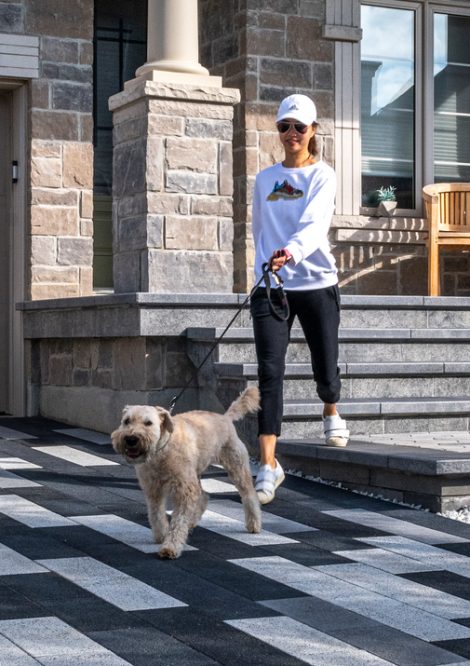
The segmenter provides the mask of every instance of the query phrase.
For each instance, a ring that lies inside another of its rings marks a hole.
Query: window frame
[[[414,169],[415,209],[397,209],[395,215],[401,217],[418,217],[423,215],[422,204],[422,189],[425,184],[432,183],[434,178],[434,14],[443,14],[470,17],[470,6],[462,0],[445,1],[433,0],[361,0],[361,6],[385,7],[394,9],[413,10],[415,15],[415,113],[414,150],[415,158]],[[360,206],[360,215],[370,215],[375,213],[376,209]],[[358,167],[362,175],[362,148],[357,158]],[[361,67],[361,52],[359,48],[359,70]]]

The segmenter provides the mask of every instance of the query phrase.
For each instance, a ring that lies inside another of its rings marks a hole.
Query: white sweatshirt
[[[314,164],[299,168],[286,168],[279,163],[260,172],[256,178],[253,202],[252,229],[255,246],[255,268],[256,282],[261,278],[263,263],[268,262],[274,250],[285,248],[292,254],[292,258],[279,272],[286,290],[304,290],[325,288],[337,283],[337,271],[334,258],[331,253],[328,237],[328,233],[335,204],[336,180],[335,172],[324,161],[319,161]]]

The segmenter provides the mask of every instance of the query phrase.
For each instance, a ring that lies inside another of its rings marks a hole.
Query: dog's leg
[[[200,486],[200,496],[191,521],[190,530],[196,527],[200,519],[205,511],[207,507],[209,497],[207,493],[203,491],[202,486]]]
[[[261,530],[261,510],[258,498],[254,488],[250,470],[248,453],[243,443],[238,437],[234,429],[234,434],[221,450],[220,457],[220,461],[238,490],[243,504],[245,515],[245,524],[249,533],[259,533]]]
[[[159,554],[161,558],[175,559],[180,556],[187,539],[196,512],[201,504],[200,496],[201,490],[199,480],[195,479],[193,483],[185,483],[175,488],[173,498],[174,508],[171,519],[170,528],[160,549]]]
[[[156,544],[162,544],[169,529],[169,522],[166,513],[166,492],[164,486],[148,473],[143,465],[142,468],[137,470],[137,474],[139,482],[144,494],[147,507],[148,518],[154,537]]]
[[[152,529],[156,544],[162,544],[169,530],[169,522],[166,513],[166,499],[164,495],[161,495],[156,502],[149,499],[147,502],[149,523]]]

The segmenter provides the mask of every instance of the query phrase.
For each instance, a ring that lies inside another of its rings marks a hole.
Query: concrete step
[[[341,415],[348,420],[348,427],[355,436],[362,435],[409,432],[469,431],[470,399],[466,396],[443,398],[425,396],[406,398],[382,398],[354,399],[346,398],[339,403]],[[315,436],[322,436],[322,426],[321,422],[322,404],[318,401],[297,400],[285,400],[282,433],[283,437],[301,438]]]
[[[436,363],[340,363],[342,382],[342,400],[349,398],[367,398],[371,396],[381,396],[381,398],[408,397],[440,397],[456,395],[470,395],[470,363]],[[286,399],[293,399],[301,395],[315,395],[312,369],[310,364],[292,363],[286,365],[284,385],[284,395]],[[257,383],[257,364],[253,363],[244,364],[215,362],[214,369],[221,385],[228,384],[235,388],[237,381],[239,392],[249,384]]]
[[[470,328],[409,328],[397,327],[393,328],[367,327],[347,327],[341,326],[339,330],[339,341],[359,341],[382,340],[403,342],[408,341],[423,341],[427,342],[460,340],[470,342]],[[254,337],[252,327],[233,327],[224,333],[225,329],[210,327],[191,327],[186,330],[186,338],[194,342],[213,342],[223,335],[220,344],[226,344],[235,342],[244,343],[254,343]],[[291,342],[304,342],[305,340],[301,327],[293,326],[291,330]]]
[[[344,327],[411,328],[470,328],[470,299],[466,297],[457,298],[449,297],[432,298],[428,297],[412,296],[351,296],[343,295],[341,299],[342,305],[341,320]]]
[[[327,447],[321,439],[310,437],[302,440],[285,438],[279,440],[276,453],[285,469],[300,469],[307,475],[338,483],[343,487],[383,496],[394,500],[423,506],[435,511],[442,511],[459,509],[470,505],[470,434],[451,431],[444,432],[362,437],[353,434],[347,448]]]
[[[470,357],[470,327],[455,328],[455,319],[451,319],[452,325],[445,328],[364,327],[340,329],[340,351],[339,358],[343,384],[340,409],[354,434],[363,435],[420,431],[433,433],[443,430],[467,431],[469,426],[470,406]],[[284,390],[285,403],[282,436],[299,438],[322,435],[321,413],[322,405],[316,396],[310,364],[310,356],[301,328],[293,327],[288,351]],[[206,381],[211,382],[222,404],[227,406],[246,385],[257,381],[257,369],[252,328],[240,326],[229,329],[214,350],[209,362],[210,370],[204,370]],[[224,331],[218,328],[188,329],[188,350],[194,362],[199,362]],[[447,309],[444,317],[451,317]]]
[[[344,363],[405,363],[428,362],[461,363],[463,359],[470,358],[470,329],[357,329],[341,328],[339,334],[340,343],[339,360]],[[252,328],[231,328],[219,342],[213,352],[213,360],[221,362],[254,363],[256,358]],[[215,345],[224,329],[212,328],[191,328],[187,330],[188,350],[194,361],[200,358]],[[309,363],[310,354],[301,329],[296,327],[291,330],[291,343],[288,348],[286,359],[288,363]]]
[[[276,454],[286,466],[323,479],[341,483],[345,487],[381,494],[390,498],[424,505],[436,511],[470,505],[470,450],[454,448],[453,452],[438,450],[442,440],[453,443],[466,437],[466,448],[470,449],[470,350],[470,299],[412,297],[346,296],[342,298],[342,325],[340,329],[340,364],[343,386],[340,410],[351,432],[351,441],[344,450],[324,446],[321,415],[322,405],[315,395],[309,354],[301,328],[293,326],[288,353],[284,389],[285,401],[282,434]],[[248,384],[257,383],[257,368],[251,322],[244,316],[239,327],[230,329],[212,355],[210,379],[222,404],[227,405]],[[188,348],[193,359],[201,359],[224,329],[189,330]],[[258,455],[256,417],[251,417],[240,423],[254,455]]]

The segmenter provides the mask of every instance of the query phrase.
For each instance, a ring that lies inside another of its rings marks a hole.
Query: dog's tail
[[[226,412],[226,414],[230,420],[235,421],[242,419],[246,414],[258,411],[260,407],[260,399],[258,387],[251,387],[244,390],[238,398],[231,404]]]

